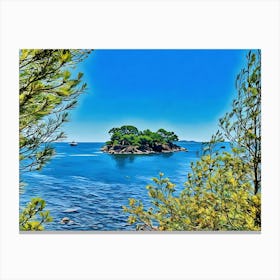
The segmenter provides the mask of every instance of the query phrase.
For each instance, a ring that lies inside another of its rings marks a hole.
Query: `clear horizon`
[[[218,119],[231,109],[231,104],[236,93],[235,86],[235,79],[240,70],[244,66],[247,50],[94,50],[88,58],[77,66],[73,73],[84,72],[84,80],[88,85],[87,92],[78,98],[78,104],[70,113],[70,121],[62,127],[68,138],[62,142],[106,142],[110,136],[107,132],[113,127],[119,127],[123,125],[132,125],[141,130],[148,129],[155,131],[161,128],[175,132],[180,140],[195,141],[208,141],[213,133],[218,129]]]

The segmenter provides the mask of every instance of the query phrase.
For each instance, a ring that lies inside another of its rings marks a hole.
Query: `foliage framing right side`
[[[240,230],[255,231],[261,229],[261,54],[260,50],[248,51],[246,68],[242,69],[236,79],[237,98],[233,101],[232,110],[219,120],[220,130],[211,139],[205,148],[205,154],[195,163],[191,163],[191,171],[185,184],[185,188],[179,195],[175,195],[175,185],[161,174],[158,178],[153,178],[155,185],[148,185],[147,189],[151,200],[152,207],[146,209],[141,201],[130,198],[128,207],[124,206],[124,211],[130,214],[128,220],[129,224],[136,224],[136,229],[155,230],[186,230],[195,231]],[[217,149],[216,144],[222,141],[231,141],[231,153]]]

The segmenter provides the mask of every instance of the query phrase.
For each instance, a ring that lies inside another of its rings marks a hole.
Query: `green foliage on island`
[[[155,149],[160,145],[167,145],[171,147],[174,145],[173,142],[179,140],[177,135],[173,132],[167,131],[162,128],[154,132],[148,129],[141,131],[135,127],[131,125],[125,125],[118,128],[112,128],[109,132],[111,135],[110,141],[106,142],[106,145],[110,147],[118,145],[123,146],[133,146],[142,149],[148,148]]]
[[[188,175],[184,188],[179,194],[175,192],[175,185],[161,173],[159,178],[153,178],[154,185],[147,185],[148,193],[151,199],[152,207],[146,209],[141,201],[131,198],[128,206],[123,207],[125,212],[129,213],[128,223],[137,225],[135,229],[154,230],[219,231],[234,231],[238,230],[257,231],[261,229],[261,55],[260,51],[250,51],[247,56],[247,65],[240,72],[236,79],[237,96],[232,105],[232,110],[219,120],[220,129],[204,147],[204,155],[196,162],[191,164],[191,171]],[[226,152],[218,148],[216,144],[226,140],[231,142],[231,152]]]
[[[89,50],[49,49],[21,49],[19,55],[19,148],[20,172],[29,172],[35,170],[40,170],[54,154],[54,150],[49,143],[62,139],[65,135],[60,131],[61,125],[68,120],[68,111],[76,105],[78,96],[86,90],[86,84],[82,83],[83,74],[79,72],[75,78],[71,74],[71,68],[72,68],[87,57],[90,52]],[[34,198],[20,214],[20,230],[43,230],[43,223],[52,221],[47,211],[43,211],[45,207],[45,202],[40,198]],[[21,187],[24,182],[20,182]],[[41,220],[37,220],[38,216]]]

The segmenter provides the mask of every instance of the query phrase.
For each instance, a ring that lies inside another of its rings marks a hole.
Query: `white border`
[[[260,1],[150,1],[135,2],[95,1],[8,1],[1,2],[1,134],[1,204],[1,247],[0,279],[180,279],[279,279],[279,220],[279,113],[279,2],[266,0]],[[261,48],[263,56],[263,98],[262,102],[263,124],[263,192],[262,196],[263,208],[263,225],[261,234],[191,234],[182,235],[97,234],[19,235],[18,230],[18,176],[17,172],[18,158],[17,144],[18,96],[18,48],[58,48],[217,48]]]

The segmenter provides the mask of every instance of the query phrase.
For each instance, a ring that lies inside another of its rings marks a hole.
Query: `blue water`
[[[56,156],[39,172],[28,172],[21,174],[21,178],[27,185],[24,189],[24,193],[20,195],[20,209],[33,197],[42,197],[47,203],[46,209],[50,211],[54,221],[45,225],[45,230],[115,230],[133,230],[134,226],[127,225],[127,214],[123,212],[122,205],[128,205],[128,198],[141,199],[145,205],[150,204],[146,186],[152,182],[150,178],[158,176],[159,172],[163,172],[176,186],[176,190],[182,190],[187,174],[190,169],[190,162],[197,160],[201,152],[201,143],[193,142],[179,142],[180,146],[187,148],[189,152],[177,152],[165,154],[139,155],[110,155],[99,151],[104,143],[81,143],[77,146],[73,147],[66,143],[55,143]],[[59,223],[64,216],[71,219],[73,223],[67,225]]]

